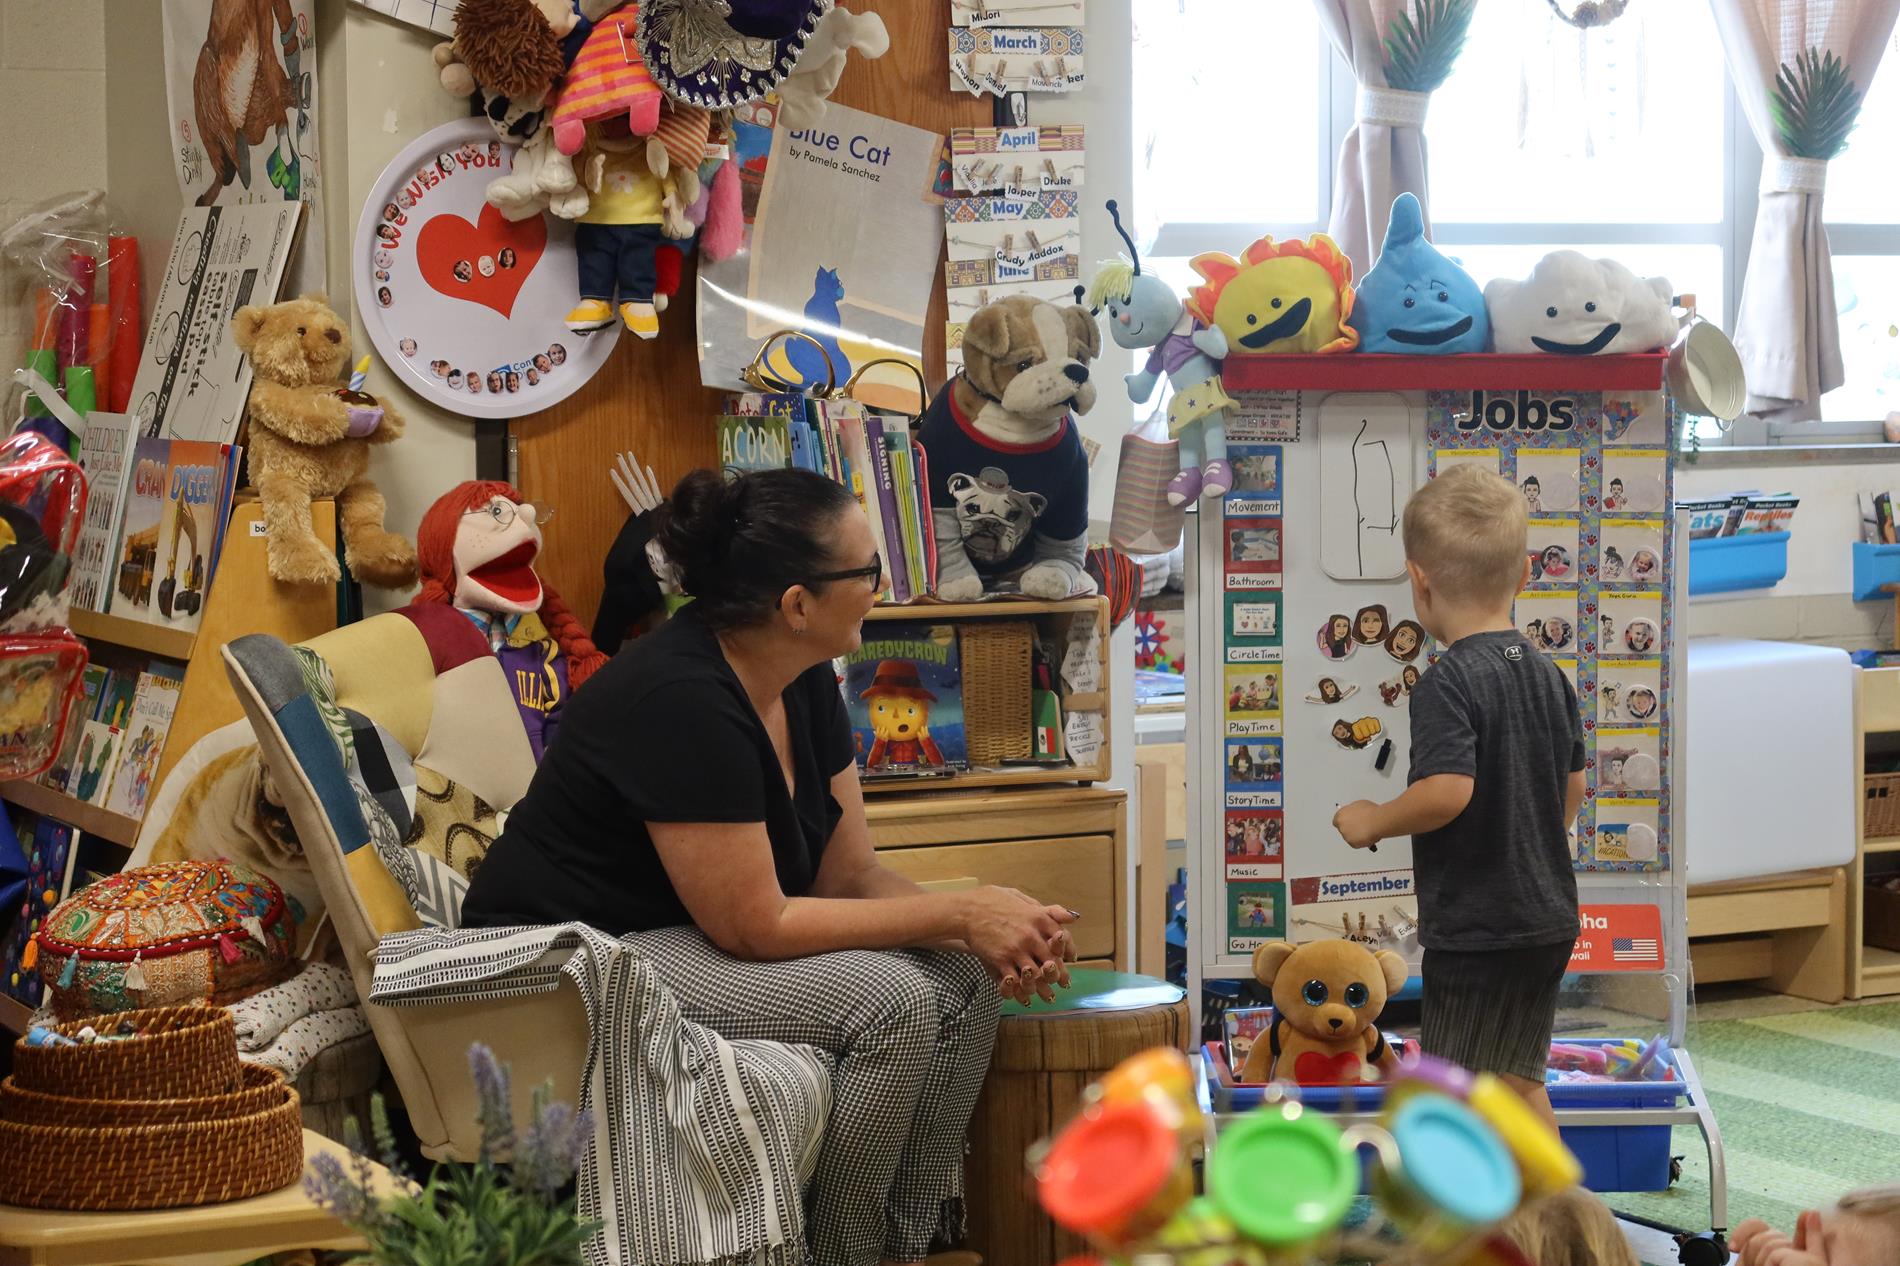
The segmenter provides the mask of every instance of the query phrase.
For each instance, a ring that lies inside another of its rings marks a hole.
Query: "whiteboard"
[[[1395,393],[1337,393],[1324,397],[1318,409],[1321,568],[1327,576],[1344,581],[1395,579],[1406,574],[1399,528],[1403,504],[1417,485],[1417,451],[1422,434],[1404,397]]]

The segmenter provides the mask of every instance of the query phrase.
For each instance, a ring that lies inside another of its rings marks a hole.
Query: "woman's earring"
[[[806,625],[797,625],[793,627],[796,635],[803,635],[806,631]]]

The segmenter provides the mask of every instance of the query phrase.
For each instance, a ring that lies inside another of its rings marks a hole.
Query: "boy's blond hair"
[[[1863,1224],[1862,1251],[1875,1251],[1885,1254],[1884,1261],[1900,1260],[1900,1182],[1861,1189],[1841,1196],[1835,1207],[1835,1214],[1851,1218]]]
[[[1641,1266],[1609,1209],[1602,1201],[1583,1188],[1573,1187],[1524,1208],[1503,1224],[1504,1233],[1528,1260],[1543,1266]]]
[[[1528,554],[1528,519],[1526,498],[1509,481],[1476,465],[1459,465],[1431,480],[1410,498],[1403,515],[1403,542],[1406,554],[1428,577],[1433,588],[1457,603],[1508,601],[1518,592]]]

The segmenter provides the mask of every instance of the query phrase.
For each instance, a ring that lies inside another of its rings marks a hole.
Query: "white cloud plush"
[[[1672,292],[1666,278],[1640,278],[1616,260],[1591,259],[1575,251],[1559,250],[1542,257],[1525,280],[1496,278],[1484,290],[1496,351],[1507,353],[1551,353],[1581,355],[1646,352],[1670,345],[1678,330],[1670,306]]]

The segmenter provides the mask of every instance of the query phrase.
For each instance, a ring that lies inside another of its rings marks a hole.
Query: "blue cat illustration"
[[[837,332],[842,326],[839,304],[846,294],[837,270],[820,267],[815,276],[813,295],[804,307],[805,331],[819,343],[830,358],[838,383],[844,382],[852,372],[850,362],[837,341]],[[802,388],[822,388],[829,376],[824,358],[812,345],[801,340],[787,340],[788,363],[798,376],[797,385]]]

